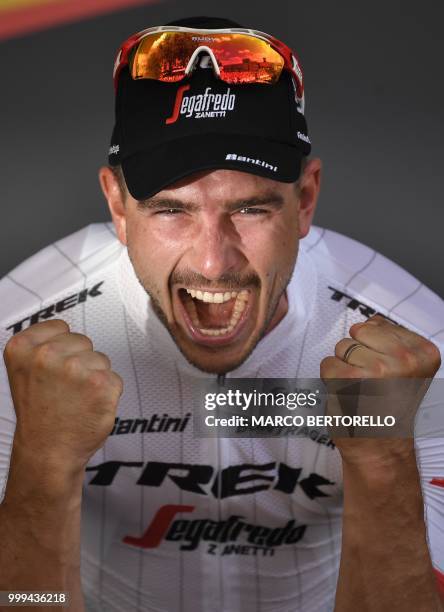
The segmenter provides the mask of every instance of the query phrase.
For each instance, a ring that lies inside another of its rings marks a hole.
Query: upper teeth
[[[191,297],[204,302],[211,303],[223,303],[228,301],[234,298],[238,298],[247,301],[248,299],[248,290],[243,290],[240,292],[233,291],[219,292],[212,292],[196,290],[192,289],[186,289],[187,293],[191,295]]]

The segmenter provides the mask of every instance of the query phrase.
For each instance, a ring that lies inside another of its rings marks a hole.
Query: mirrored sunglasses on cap
[[[150,79],[173,83],[178,82],[190,75],[198,63],[201,53],[205,53],[210,57],[216,76],[226,83],[233,84],[256,84],[273,85],[278,81],[283,70],[289,71],[293,77],[296,99],[303,113],[304,107],[304,95],[303,74],[296,56],[286,44],[265,33],[254,30],[240,28],[218,29],[198,29],[170,26],[163,26],[144,30],[130,37],[121,47],[117,55],[114,70],[114,81],[116,89],[120,72],[127,64],[133,80]]]

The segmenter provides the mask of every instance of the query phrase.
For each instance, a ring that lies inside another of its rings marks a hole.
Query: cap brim
[[[261,176],[277,181],[289,183],[295,182],[299,178],[303,153],[294,146],[249,136],[209,134],[186,137],[162,144],[146,152],[140,152],[122,161],[122,168],[129,192],[137,200],[147,199],[174,183],[197,172],[214,169],[231,169]]]

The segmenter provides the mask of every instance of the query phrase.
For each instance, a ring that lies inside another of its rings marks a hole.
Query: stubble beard
[[[171,326],[165,313],[162,308],[159,300],[149,282],[142,277],[138,272],[130,252],[128,248],[128,254],[136,276],[140,284],[146,293],[150,300],[151,307],[153,311],[165,328],[181,353],[190,364],[203,372],[211,374],[225,374],[240,367],[248,358],[262,339],[268,333],[268,329],[278,308],[280,301],[286,290],[291,280],[294,270],[296,259],[293,265],[287,276],[283,278],[281,287],[273,300],[268,307],[268,313],[260,331],[249,341],[250,345],[240,359],[232,363],[221,371],[203,366],[200,361],[193,359],[181,345],[180,340],[173,326]]]

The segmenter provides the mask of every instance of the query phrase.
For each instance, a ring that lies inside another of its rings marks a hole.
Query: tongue
[[[235,301],[234,298],[222,304],[210,303],[206,303],[199,300],[194,300],[199,321],[202,328],[211,329],[225,328],[229,325]]]

